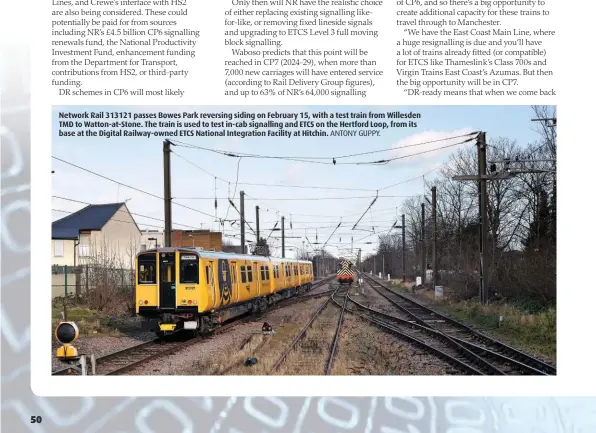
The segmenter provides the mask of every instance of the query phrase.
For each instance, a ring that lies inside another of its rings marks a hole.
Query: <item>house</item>
[[[141,240],[140,251],[144,251],[150,249],[162,247],[164,246],[164,232],[157,230],[141,230]]]
[[[90,205],[82,209],[52,223],[52,264],[60,266],[75,266],[88,263],[101,264],[96,262],[110,262],[110,266],[122,268],[131,268],[133,259],[140,249],[141,241],[141,232],[129,211],[125,203],[113,203],[109,204]]]

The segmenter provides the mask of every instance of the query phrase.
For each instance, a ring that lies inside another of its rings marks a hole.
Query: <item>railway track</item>
[[[281,366],[290,353],[294,350],[297,345],[303,338],[316,320],[331,302],[336,302],[334,297],[342,287],[338,286],[337,287],[324,293],[329,293],[329,296],[325,302],[321,304],[313,314],[308,322],[294,338],[289,345],[279,357],[267,374],[270,375],[278,371]],[[333,363],[341,332],[341,326],[343,322],[343,316],[348,297],[346,292],[344,303],[339,307],[342,308],[334,336],[327,362],[325,368],[325,375],[329,375],[333,366]]]
[[[164,339],[159,338],[100,357],[96,358],[96,375],[117,375],[125,373],[144,362],[174,353],[186,347],[211,339],[215,336],[229,332],[238,325],[250,320],[256,320],[273,311],[305,300],[324,296],[330,294],[334,290],[329,290],[317,293],[308,293],[276,303],[273,307],[258,315],[252,314],[242,316],[234,319],[218,328],[209,336],[201,336],[179,341],[175,339],[181,335],[177,332]],[[334,277],[328,277],[321,280],[314,282],[311,291],[317,289],[330,281]],[[52,375],[68,375],[73,373],[73,367],[66,368],[52,372]]]
[[[346,311],[372,324],[385,332],[387,332],[418,347],[427,352],[429,352],[453,366],[463,374],[476,375],[484,375],[483,370],[476,367],[469,362],[465,357],[453,350],[449,350],[449,346],[433,344],[432,339],[425,338],[424,334],[413,332],[405,327],[400,327],[382,320],[375,316],[376,313],[382,313],[360,304],[348,296],[349,301],[365,311],[364,314],[351,308],[345,308]],[[335,304],[341,308],[341,304],[334,300]]]
[[[367,275],[363,274],[368,285],[393,305],[413,320],[406,320],[369,308],[359,304],[360,309],[367,309],[369,314],[374,314],[392,322],[392,326],[402,329],[406,327],[418,337],[424,335],[435,340],[442,340],[442,344],[434,347],[453,356],[452,350],[456,348],[459,358],[463,357],[474,364],[478,369],[486,374],[517,375],[556,375],[556,369],[546,363],[479,332],[462,323],[421,304],[415,300],[395,292],[379,281]],[[451,349],[447,350],[448,345]]]

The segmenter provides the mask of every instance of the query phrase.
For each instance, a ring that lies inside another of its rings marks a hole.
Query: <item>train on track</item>
[[[309,261],[208,251],[196,248],[170,248],[166,247],[143,251],[136,256],[136,313],[144,318],[143,329],[161,336],[180,330],[188,330],[196,335],[210,332],[223,322],[246,313],[261,312],[274,303],[311,289],[313,281],[313,264]]]
[[[341,284],[347,284],[351,285],[354,281],[356,274],[356,270],[354,264],[349,260],[344,259],[340,259],[339,264],[338,262],[337,269],[336,280]]]

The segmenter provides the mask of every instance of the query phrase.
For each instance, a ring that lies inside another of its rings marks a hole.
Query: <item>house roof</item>
[[[80,230],[100,230],[125,203],[110,203],[112,204],[89,205],[78,211],[71,214],[52,223],[52,239],[78,239]]]

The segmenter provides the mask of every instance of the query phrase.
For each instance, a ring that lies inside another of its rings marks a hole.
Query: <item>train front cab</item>
[[[167,333],[175,330],[179,321],[190,321],[186,326],[196,327],[198,313],[206,309],[210,300],[209,280],[200,274],[200,259],[197,253],[193,251],[179,251],[169,248],[140,253],[137,257],[136,309],[136,313],[149,320],[142,325],[145,329],[155,332]],[[206,282],[201,286],[200,281]]]

